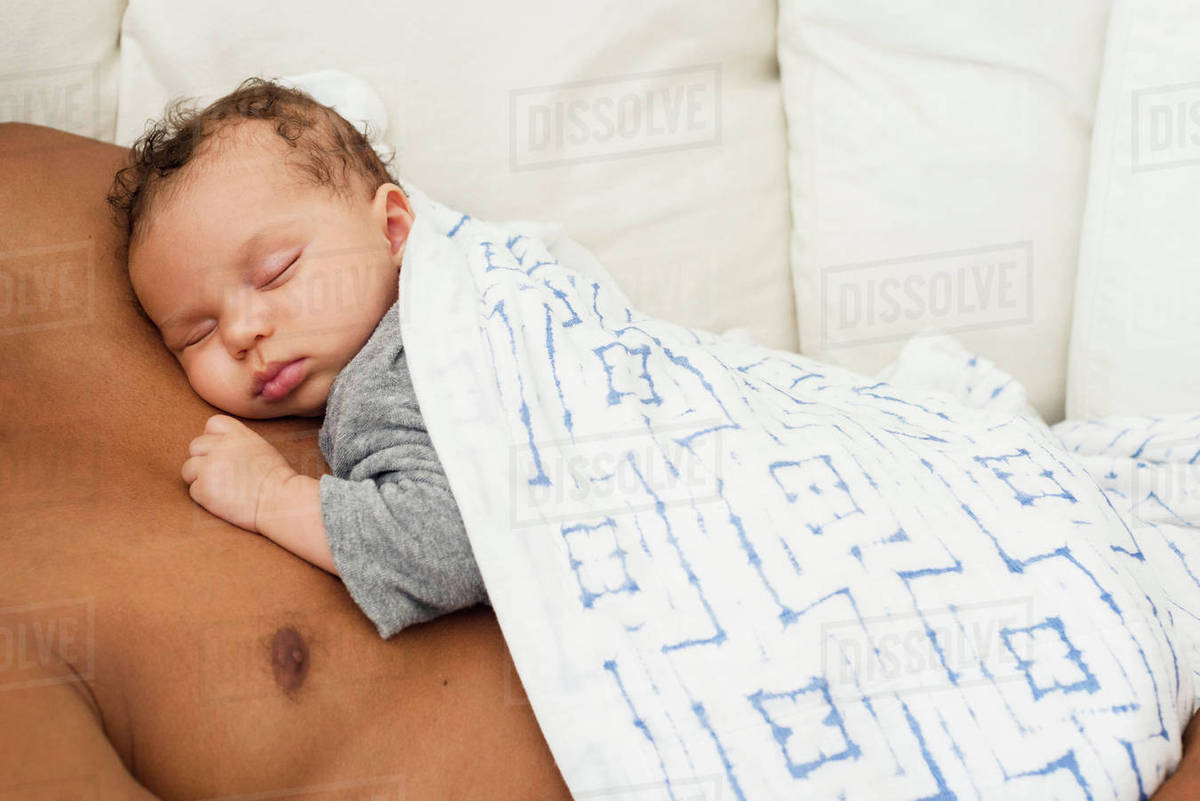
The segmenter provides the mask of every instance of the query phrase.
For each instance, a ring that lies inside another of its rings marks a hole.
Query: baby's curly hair
[[[168,105],[164,119],[151,123],[130,148],[126,165],[117,172],[106,200],[113,211],[115,224],[125,232],[123,254],[143,234],[153,202],[165,190],[175,193],[184,188],[175,174],[190,163],[212,136],[226,127],[247,120],[269,121],[278,135],[300,158],[286,160],[301,181],[328,189],[337,196],[349,201],[364,184],[370,199],[381,184],[398,182],[370,143],[370,129],[365,135],[331,108],[320,103],[306,93],[259,77],[245,79],[235,90],[197,112],[193,100],[181,98]]]

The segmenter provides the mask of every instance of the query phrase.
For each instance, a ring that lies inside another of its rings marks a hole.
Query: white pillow
[[[213,100],[247,77],[283,78],[331,68],[361,78],[377,92],[388,112],[387,144],[397,150],[393,170],[448,205],[490,220],[525,219],[557,221],[604,264],[636,306],[647,314],[716,332],[743,326],[767,346],[796,350],[797,343],[787,248],[789,229],[785,131],[775,56],[775,4],[768,0],[733,5],[716,0],[619,0],[601,5],[532,0],[503,3],[346,2],[333,11],[325,0],[298,0],[280,8],[232,0],[187,5],[165,0],[131,0],[123,24],[118,140],[127,146],[177,95]]]
[[[787,115],[794,227],[792,257],[803,353],[872,374],[894,359],[907,338],[930,326],[955,335],[968,349],[987,358],[1025,384],[1034,407],[1051,422],[1062,418],[1071,305],[1088,165],[1089,139],[1109,3],[1096,0],[994,0],[874,2],[867,0],[780,0],[779,53]]]
[[[1200,8],[1193,0],[1115,0],[1098,106],[1088,199],[1083,229],[1068,383],[1068,416],[1082,418],[1115,415],[1153,415],[1200,411],[1200,170]]]
[[[114,140],[117,100],[118,36],[124,0],[71,0],[49,3],[28,3],[15,1],[0,3],[0,28],[4,40],[0,52],[0,122],[23,122],[41,125],[108,142]]]

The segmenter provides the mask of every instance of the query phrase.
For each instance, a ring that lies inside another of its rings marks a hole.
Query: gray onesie
[[[333,474],[319,477],[321,512],[333,559],[352,598],[386,639],[406,627],[453,611],[489,601],[457,505],[420,414],[401,342],[397,301],[382,318],[367,343],[333,380],[319,437],[320,448]]]

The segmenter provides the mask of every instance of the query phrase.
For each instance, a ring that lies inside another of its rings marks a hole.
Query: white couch
[[[946,330],[1025,384],[1030,400],[1050,423],[1071,415],[1195,409],[1196,390],[1159,402],[1164,374],[1178,359],[1141,341],[1134,393],[1111,349],[1123,339],[1118,289],[1096,277],[1091,262],[1128,277],[1129,261],[1114,263],[1104,220],[1084,220],[1109,208],[1111,180],[1088,201],[1090,175],[1111,173],[1112,152],[1092,154],[1091,144],[1102,71],[1110,126],[1121,126],[1125,94],[1155,77],[1127,75],[1125,50],[1154,46],[1125,34],[1137,20],[1156,19],[1159,33],[1181,27],[1180,0],[1113,0],[1113,31],[1108,0],[976,0],[955,4],[912,0],[900,5],[873,0],[649,0],[580,4],[527,0],[504,3],[294,3],[266,8],[228,0],[189,5],[160,0],[79,0],[49,5],[0,3],[0,120],[35,122],[127,146],[171,98],[214,99],[251,74],[280,79],[333,69],[360,78],[382,102],[394,170],[444,202],[486,218],[559,220],[606,265],[636,305],[649,314],[719,332],[742,327],[757,341],[874,373],[893,359],[907,338],[929,326]],[[1083,266],[1088,303],[1109,302],[1102,314],[1091,304],[1077,315],[1089,337],[1105,333],[1107,359],[1098,362],[1094,342],[1070,340],[1082,228],[1094,243]],[[1191,353],[1197,338],[1178,322],[1167,324],[1182,353]],[[1175,198],[1191,176],[1175,171]],[[1074,353],[1069,409],[1068,350]],[[1106,401],[1121,386],[1121,409]],[[1163,281],[1178,280],[1177,262]]]

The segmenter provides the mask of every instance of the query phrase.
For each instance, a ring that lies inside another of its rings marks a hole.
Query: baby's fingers
[[[181,467],[181,478],[190,485],[197,479],[199,472],[199,457],[195,456],[186,460]]]
[[[190,456],[199,456],[207,454],[212,451],[221,435],[204,434],[196,437],[190,442],[188,450]]]
[[[239,428],[245,428],[241,421],[228,415],[217,414],[209,417],[205,426],[205,432],[218,434],[231,432]]]

